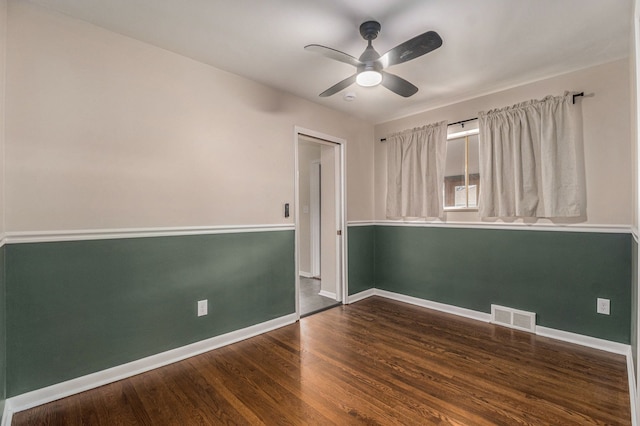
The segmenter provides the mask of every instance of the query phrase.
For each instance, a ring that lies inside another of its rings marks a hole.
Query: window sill
[[[445,207],[444,210],[446,212],[477,212],[479,208],[475,207],[467,208],[449,207]]]

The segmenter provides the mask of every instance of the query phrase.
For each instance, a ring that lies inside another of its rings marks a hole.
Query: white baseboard
[[[491,317],[490,313],[486,313],[450,305],[414,297],[379,289],[374,289],[374,294],[386,298],[399,301],[448,313],[485,322],[490,322]]]
[[[630,347],[629,345],[610,341],[593,337],[569,332],[540,326],[536,326],[536,334],[542,336],[551,338],[588,347],[622,355],[626,355]]]
[[[337,300],[337,296],[335,292],[330,292],[323,290],[321,290],[318,294],[321,296],[333,299],[333,300]]]
[[[296,314],[290,314],[285,316],[191,344],[151,356],[125,364],[36,390],[7,399],[6,405],[11,413],[21,411],[110,383],[130,377],[210,351],[296,322]]]
[[[637,407],[637,388],[636,379],[635,375],[634,368],[633,356],[631,346],[629,346],[626,354],[629,390],[631,413],[632,426],[638,426]]]
[[[349,304],[373,296],[378,296],[427,308],[485,322],[490,322],[491,314],[477,311],[414,297],[379,289],[371,289],[349,297]],[[630,345],[620,343],[555,329],[540,326],[536,326],[536,335],[547,337],[559,340],[626,356],[630,349]]]
[[[375,295],[374,293],[374,289],[372,288],[373,289],[368,289],[359,293],[357,293],[353,295],[348,296],[348,304],[354,303],[358,301],[362,300]]]
[[[0,426],[11,426],[13,413],[13,410],[11,410],[9,401],[5,401],[5,403],[0,424]]]

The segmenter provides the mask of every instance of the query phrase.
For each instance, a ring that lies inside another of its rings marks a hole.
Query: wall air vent
[[[491,305],[491,323],[534,333],[535,332],[536,318],[536,314],[532,312],[523,311],[497,305]]]

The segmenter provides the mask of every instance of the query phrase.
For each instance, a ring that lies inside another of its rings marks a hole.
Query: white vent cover
[[[530,332],[535,332],[536,314],[532,312],[523,311],[497,305],[491,305],[491,323]]]

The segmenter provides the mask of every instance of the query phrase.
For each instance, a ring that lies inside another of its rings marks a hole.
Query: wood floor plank
[[[532,387],[528,385],[535,379],[538,388],[542,388],[546,384],[553,390],[560,384],[571,393],[562,397],[566,399],[568,395],[579,395],[585,392],[585,386],[595,385],[605,388],[614,387],[614,391],[623,392],[604,393],[604,398],[614,395],[621,395],[628,390],[626,379],[626,364],[620,361],[625,357],[600,352],[600,361],[605,361],[597,364],[591,363],[591,374],[584,375],[585,368],[580,362],[572,367],[582,377],[576,377],[571,368],[565,368],[560,379],[559,375],[553,376],[559,365],[568,363],[565,361],[575,359],[575,355],[585,351],[582,348],[519,332],[495,327],[486,323],[485,328],[492,328],[504,335],[499,343],[488,349],[474,342],[474,358],[464,354],[457,359],[467,366],[471,367],[473,362],[482,362],[496,371],[496,378],[491,380],[499,380],[502,376],[506,380],[505,385],[514,386],[522,386],[524,390],[531,392]],[[523,335],[537,339],[537,343],[530,355],[504,352],[504,348],[509,347],[509,342]],[[555,346],[561,346],[573,349],[569,352],[555,350],[544,356],[539,355],[548,346],[545,342],[551,342]],[[455,364],[457,355],[450,351],[439,361],[445,364],[450,362]],[[417,339],[414,335],[413,339],[403,340],[401,344],[415,344]],[[607,371],[597,367],[602,364],[606,366]],[[610,362],[614,358],[616,363],[614,369]],[[481,375],[486,373],[481,369],[476,369]],[[453,341],[454,336],[448,336],[448,340]],[[434,350],[431,355],[438,355]],[[383,327],[382,323],[376,327]],[[508,383],[514,379],[514,383]],[[476,323],[474,327],[480,325]],[[601,382],[606,379],[606,383]]]
[[[527,394],[527,398],[538,397],[539,401],[545,402],[560,384],[565,387],[566,391],[561,402],[566,403],[572,399],[582,404],[590,399],[585,399],[581,396],[584,392],[583,386],[593,382],[593,376],[586,376],[590,379],[584,384],[573,386],[573,380],[567,380],[566,376],[554,383],[548,383],[544,380],[545,374],[533,376],[527,373],[527,365],[521,365],[522,360],[517,357],[511,358],[510,354],[505,358],[498,356],[502,347],[508,346],[509,341],[504,338],[499,341],[500,345],[488,350],[478,343],[474,343],[475,350],[472,357],[470,352],[461,358],[462,364],[457,367],[452,363],[454,371],[460,367],[473,367],[473,362],[480,366],[484,364],[487,368],[470,368],[460,369],[461,373],[467,369],[473,375],[475,370],[481,375],[486,375],[485,369],[491,368],[494,374],[490,381],[501,383],[502,387],[510,390],[519,389]],[[623,385],[617,395],[623,395],[626,391],[626,369],[621,356],[614,355],[618,360],[618,367],[617,372],[621,373],[617,378],[618,383]],[[450,350],[444,358],[440,357],[441,369],[446,369],[445,365],[450,362],[455,362],[455,357]],[[494,328],[500,333],[506,333],[505,336],[513,336],[520,337],[523,333],[506,329]],[[546,371],[548,366],[554,366],[554,359],[546,359],[539,367]],[[416,345],[417,336],[411,339],[402,340],[400,344]],[[455,326],[446,327],[445,333],[451,334],[451,330],[456,330]],[[526,362],[536,361],[536,357],[527,357]],[[583,425],[586,421],[581,418],[576,422]],[[483,328],[494,329],[492,325],[486,324]],[[581,408],[589,410],[590,405],[586,404]],[[474,328],[479,328],[480,324],[473,322]],[[384,327],[384,324],[377,324],[376,329]],[[448,336],[447,340],[454,341],[454,336]],[[433,351],[430,355],[437,355],[440,351]],[[549,407],[543,405],[544,411],[548,412]],[[393,311],[398,317],[404,314]],[[610,358],[609,354],[603,354],[605,359]],[[541,391],[547,392],[542,395],[535,395]],[[420,347],[415,347],[414,353],[418,351]],[[464,322],[461,320],[456,318],[456,322]],[[544,339],[535,337],[542,342]],[[474,360],[478,355],[480,359]],[[586,422],[591,424],[594,420]],[[487,339],[483,339],[486,345]],[[427,333],[431,335],[435,333]]]
[[[466,399],[468,392],[468,382],[456,383],[454,379],[458,369],[452,369],[449,374],[434,374],[433,371],[442,370],[442,366],[427,359],[419,359],[413,356],[414,349],[408,352],[386,344],[375,343],[368,346],[368,350],[374,358],[372,364],[382,365],[398,373],[389,376],[390,380],[380,377],[375,380],[386,382],[392,389],[397,387],[402,396],[407,393],[416,396],[421,396],[423,403],[436,408],[442,413],[446,413],[448,417],[460,419],[465,424],[485,424],[482,417],[475,416],[471,417],[472,413],[480,413],[488,410],[492,412],[502,409],[502,415],[509,417],[509,412],[513,410],[512,404],[501,406],[498,400],[491,401],[492,394],[479,398]],[[418,371],[412,368],[417,364],[432,363],[433,370]],[[367,369],[366,363],[358,368],[366,372],[368,376],[376,377],[379,372],[374,369]],[[337,353],[329,353],[327,357],[343,363],[347,362]],[[422,388],[426,377],[432,386]],[[346,336],[346,342],[355,340],[354,336]],[[401,380],[393,380],[394,377],[401,377]],[[377,345],[380,351],[375,351]],[[323,336],[320,340],[328,338]],[[358,353],[363,356],[363,351]]]
[[[246,340],[247,349],[243,354],[249,362],[253,362],[255,367],[260,369],[262,373],[277,381],[302,402],[314,408],[322,417],[314,421],[312,418],[306,419],[309,423],[322,424],[345,424],[351,420],[350,415],[342,410],[326,410],[331,401],[316,387],[316,380],[301,381],[303,363],[299,359],[293,360],[285,352],[285,359],[278,354],[280,349],[277,345],[267,339],[261,338]],[[261,353],[263,357],[256,359],[252,354]],[[314,368],[305,362],[305,368]],[[313,384],[308,385],[309,381]]]
[[[198,412],[203,424],[245,424],[245,415],[241,414],[228,400],[225,396],[220,394],[219,390],[201,374],[200,368],[205,368],[196,363],[186,362],[173,364],[182,368],[170,376],[173,389],[179,390],[190,410]]]
[[[15,414],[12,425],[207,425],[211,424],[248,425],[348,424],[411,425],[538,425],[542,424],[583,425],[600,424],[631,425],[630,408],[625,357],[377,297],[372,297],[351,305],[332,309],[303,319],[298,323],[146,373]]]

